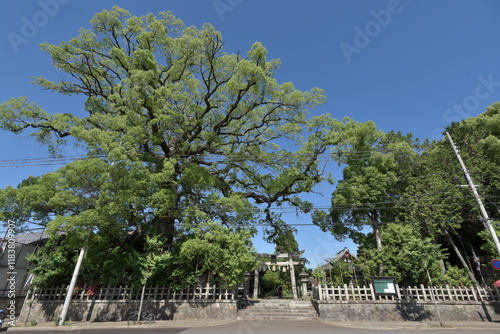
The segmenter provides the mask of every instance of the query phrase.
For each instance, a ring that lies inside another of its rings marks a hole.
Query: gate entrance
[[[293,258],[300,258],[304,255],[304,250],[297,253],[267,254],[259,254],[259,259],[261,259],[260,266],[254,270],[253,279],[253,298],[263,298],[267,296],[265,294],[278,296],[278,289],[274,295],[273,291],[269,291],[270,288],[275,289],[272,284],[263,289],[262,278],[268,270],[278,273],[290,271],[290,278],[292,297],[294,300],[298,300],[297,286],[295,276],[295,266],[303,263],[303,262],[294,260]],[[281,291],[284,293],[287,291]]]

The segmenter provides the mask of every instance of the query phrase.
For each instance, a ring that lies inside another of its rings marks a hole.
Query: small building
[[[16,234],[12,240],[7,239],[7,231],[0,240],[0,308],[5,308],[12,297],[15,297],[16,301],[22,304],[23,298],[25,296],[33,278],[29,272],[30,266],[30,262],[26,259],[28,255],[35,253],[41,247],[46,243],[49,238],[49,234],[44,229],[34,232],[28,232],[21,234]],[[9,244],[15,245],[10,247]]]
[[[346,246],[345,248],[336,254],[333,258],[329,259],[326,263],[321,266],[327,277],[332,281],[334,277],[328,277],[332,275],[332,270],[341,267],[339,262],[344,263],[351,263],[347,266],[342,266],[342,271],[350,275],[346,275],[346,279],[344,283],[350,285],[358,285],[363,282],[364,283],[365,279],[364,275],[360,267],[356,263],[358,257],[351,252]],[[338,273],[338,270],[334,271]]]
[[[332,264],[341,261],[348,263],[351,263],[359,258],[355,255],[346,247],[345,248],[336,254],[333,258],[329,259],[328,263],[324,264],[322,267],[326,269],[329,268],[330,263]]]

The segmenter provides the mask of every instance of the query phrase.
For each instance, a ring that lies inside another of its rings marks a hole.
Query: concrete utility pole
[[[447,131],[446,134],[457,157],[461,166],[467,181],[480,208],[481,214],[485,222],[485,226],[491,235],[495,246],[500,257],[500,243],[496,233],[493,227],[490,219],[485,209],[474,184],[459,154],[459,152],[454,143],[449,133]]]
[[[437,302],[433,292],[431,283],[431,279],[426,261],[424,259],[424,263],[429,281],[429,288],[432,300],[434,304],[438,318],[439,322],[441,327],[443,327],[443,323],[440,312],[438,308]]]
[[[86,243],[81,250],[79,256],[74,272],[69,288],[68,288],[66,296],[65,301],[61,315],[61,318],[58,325],[61,326],[64,324],[71,301],[72,296],[76,283],[79,273],[80,268],[86,251]]]

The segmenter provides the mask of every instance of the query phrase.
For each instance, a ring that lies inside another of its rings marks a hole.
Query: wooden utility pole
[[[474,184],[459,154],[459,152],[454,143],[449,133],[447,131],[446,134],[457,157],[461,166],[467,181],[471,189],[480,209],[481,214],[485,223],[487,229],[491,235],[495,246],[500,257],[500,243],[497,235],[493,227],[490,219],[485,209]]]

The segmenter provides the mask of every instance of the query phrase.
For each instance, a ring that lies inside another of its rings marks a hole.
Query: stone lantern
[[[301,279],[302,287],[303,298],[304,300],[307,299],[307,284],[309,280],[309,275],[304,271],[304,267],[299,275]]]

